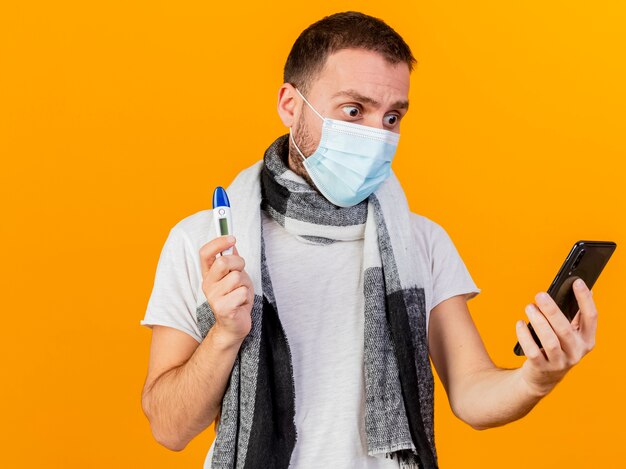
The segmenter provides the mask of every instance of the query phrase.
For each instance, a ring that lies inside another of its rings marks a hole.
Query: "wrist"
[[[207,336],[211,336],[211,341],[215,347],[223,351],[227,351],[231,350],[238,351],[244,339],[245,338],[239,338],[235,336],[229,332],[225,330],[216,323],[208,332]]]
[[[532,382],[532,380],[529,380],[525,371],[524,366],[517,369],[518,380],[527,393],[534,398],[541,399],[551,392],[557,384],[555,383],[551,383],[537,384]]]

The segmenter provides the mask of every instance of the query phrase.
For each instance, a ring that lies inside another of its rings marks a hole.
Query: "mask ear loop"
[[[304,162],[306,159],[306,158],[301,151],[297,145],[293,137],[292,130],[291,126],[290,128],[289,126],[289,131],[290,137],[295,147],[303,160]]]
[[[294,88],[300,96],[305,102],[313,111],[313,112],[318,115],[323,122],[325,119],[308,101],[302,94],[299,90],[299,89],[294,87]],[[293,136],[291,125],[289,128],[290,137],[294,145],[301,157],[302,157],[303,161],[307,159],[306,158],[301,151],[297,145]]]
[[[300,96],[311,109],[319,116],[322,121],[326,120],[325,119],[308,101],[301,93],[296,87],[295,89]]]

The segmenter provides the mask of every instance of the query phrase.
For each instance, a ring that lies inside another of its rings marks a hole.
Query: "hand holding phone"
[[[547,292],[571,323],[577,313],[579,308],[573,289],[573,283],[578,278],[582,278],[589,289],[591,289],[616,248],[616,243],[608,241],[577,241],[569,253]],[[532,336],[539,347],[544,348],[530,322],[528,326]],[[514,353],[519,356],[525,355],[518,341],[514,348]]]

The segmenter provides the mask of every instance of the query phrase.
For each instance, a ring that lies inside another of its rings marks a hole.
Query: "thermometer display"
[[[228,225],[228,220],[225,218],[219,218],[219,222],[220,232],[221,235],[227,235],[229,234]]]
[[[229,235],[233,234],[233,227],[231,214],[230,203],[226,192],[223,187],[218,186],[213,193],[213,215],[216,233],[220,236]],[[231,247],[221,253],[223,255],[233,253],[233,248]]]

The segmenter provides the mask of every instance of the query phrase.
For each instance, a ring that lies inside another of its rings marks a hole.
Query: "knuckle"
[[[570,324],[570,327],[565,327],[561,333],[561,335],[564,339],[569,340],[574,336],[574,330]]]
[[[242,304],[247,302],[248,298],[248,289],[246,286],[242,286],[241,288],[240,286],[240,300]]]
[[[563,314],[559,307],[555,304],[554,305],[550,305],[550,306],[545,308],[545,315],[551,318],[558,316]]]
[[[527,353],[526,354],[527,358],[531,360],[536,360],[542,355],[540,351],[538,350],[533,350]]]
[[[199,254],[202,259],[208,257],[209,249],[209,248],[208,244],[204,244],[199,250]]]
[[[543,344],[544,346],[544,350],[552,352],[554,352],[561,349],[558,343],[559,342],[551,341],[547,341],[549,342]]]
[[[210,305],[216,316],[221,316],[222,308],[222,302],[220,298],[217,298],[213,300],[212,305],[210,302]]]
[[[242,277],[241,272],[237,271],[231,271],[229,274],[229,275],[234,283],[237,285],[242,282]]]
[[[215,295],[216,283],[207,276],[203,279],[202,286],[203,290],[205,294],[213,296]]]
[[[547,337],[540,337],[541,343],[545,351],[552,351],[557,349],[560,348],[560,343],[553,334]]]
[[[249,287],[253,286],[252,285],[252,281],[250,277],[246,271],[241,271],[241,279],[244,284]]]
[[[562,369],[568,370],[574,366],[580,361],[582,357],[580,353],[574,353],[573,356],[566,356],[564,360],[563,361]]]
[[[220,256],[216,258],[214,263],[213,264],[213,268],[219,271],[224,271],[227,265],[226,262],[227,262],[224,256]]]

